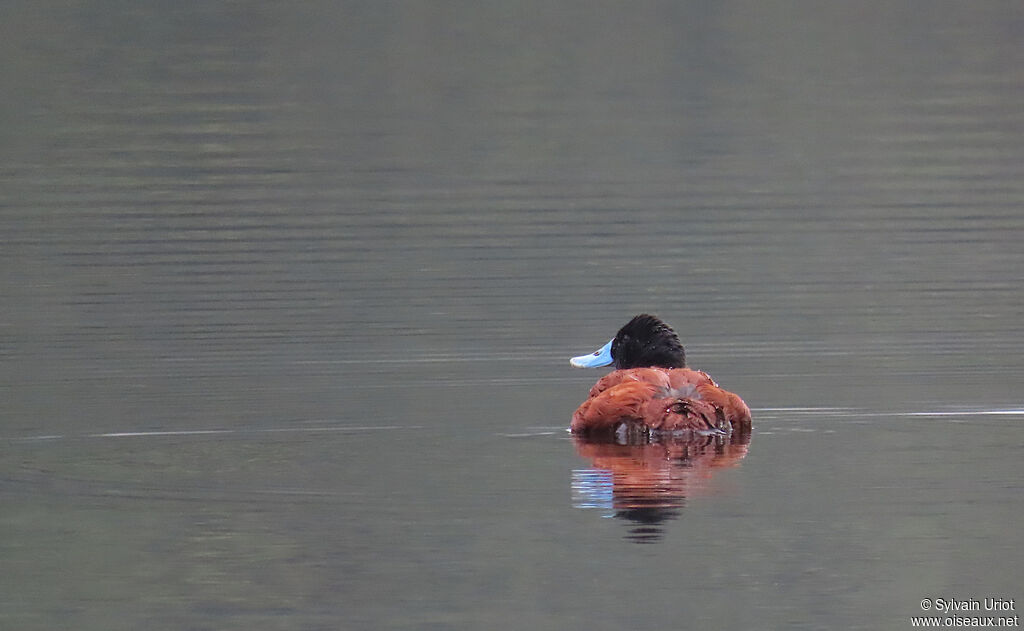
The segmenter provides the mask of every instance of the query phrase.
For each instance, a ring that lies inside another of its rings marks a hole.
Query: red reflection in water
[[[661,538],[665,522],[679,517],[687,499],[694,496],[714,494],[715,489],[709,484],[717,469],[737,467],[748,453],[751,436],[749,429],[728,435],[703,435],[690,432],[678,435],[622,437],[618,440],[596,440],[574,435],[575,448],[580,456],[590,461],[591,468],[573,471],[574,506],[606,509],[606,515],[630,521],[635,525],[627,537],[638,542],[653,542]]]

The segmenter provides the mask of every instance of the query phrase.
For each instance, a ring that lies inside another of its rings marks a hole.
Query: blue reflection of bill
[[[572,503],[575,508],[591,508],[602,509],[602,517],[614,517],[613,494],[613,475],[611,471],[601,469],[588,468],[572,470]]]

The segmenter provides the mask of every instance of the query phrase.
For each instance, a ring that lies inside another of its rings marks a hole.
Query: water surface
[[[0,109],[0,511],[0,619],[6,629],[730,628],[906,628],[923,597],[1016,598],[1021,594],[1024,307],[1024,84],[1020,10],[1011,4],[772,7],[731,2],[636,6],[419,7],[403,2],[308,5],[143,2],[116,10],[79,1],[5,9]],[[651,311],[678,327],[692,364],[745,398],[755,412],[752,436],[699,445],[587,446],[564,432],[571,414],[600,373],[572,370],[567,359],[602,345],[631,315]]]

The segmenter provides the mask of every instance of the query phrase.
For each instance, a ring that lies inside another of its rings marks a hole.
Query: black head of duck
[[[571,365],[582,368],[600,367],[614,364],[616,369],[623,369],[647,367],[682,368],[686,366],[685,350],[676,333],[672,328],[656,316],[648,314],[640,314],[633,318],[617,332],[616,336],[601,348],[591,354],[575,357],[570,360]]]

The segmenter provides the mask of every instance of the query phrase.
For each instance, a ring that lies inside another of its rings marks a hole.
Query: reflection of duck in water
[[[577,435],[575,439],[577,454],[590,461],[591,468],[573,471],[574,505],[581,508],[598,508],[608,510],[608,515],[627,520],[636,524],[627,537],[640,543],[657,541],[663,533],[661,523],[678,518],[687,498],[710,492],[709,484],[715,469],[735,467],[746,456],[750,440],[750,431],[740,430],[730,435],[689,432],[671,434],[659,433],[651,437],[633,437],[629,444],[605,441],[597,443],[588,437]]]
[[[655,316],[643,314],[635,317],[618,331],[614,339],[593,354],[572,358],[571,365],[578,367],[596,367],[614,364],[616,370],[604,376],[591,389],[589,398],[580,405],[573,415],[571,426],[572,432],[580,434],[649,433],[653,430],[666,431],[693,430],[749,430],[751,422],[750,410],[740,397],[719,387],[706,373],[686,368],[685,351],[677,335],[670,327]]]

